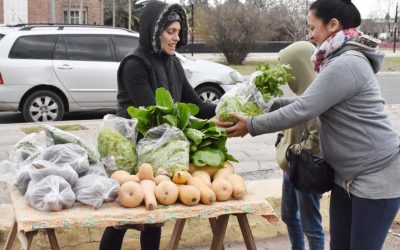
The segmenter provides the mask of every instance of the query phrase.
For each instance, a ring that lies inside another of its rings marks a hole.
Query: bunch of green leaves
[[[257,65],[255,70],[262,71],[260,75],[256,77],[255,82],[257,88],[263,95],[265,101],[267,101],[273,97],[282,96],[284,92],[280,88],[280,86],[285,84],[291,80],[295,78],[287,72],[291,69],[290,65],[282,64],[281,63],[275,64],[266,64],[262,65]]]
[[[188,103],[174,103],[171,95],[169,91],[164,88],[157,88],[155,96],[156,104],[155,106],[141,107],[137,108],[132,106],[128,107],[128,113],[132,118],[136,118],[138,121],[138,131],[144,135],[148,129],[167,123],[172,126],[177,127],[183,131],[189,123],[189,117],[195,115],[199,112],[199,108],[197,105]]]
[[[143,107],[136,108],[132,106],[128,108],[128,114],[133,118],[138,120],[138,131],[143,134],[148,130],[153,127],[159,126],[166,123],[170,125],[178,128],[183,131],[190,144],[190,161],[196,166],[207,166],[222,167],[225,160],[237,161],[233,156],[228,153],[226,147],[227,135],[225,129],[218,128],[215,123],[208,120],[195,119],[190,118],[199,112],[199,108],[196,104],[182,103],[174,103],[169,91],[164,88],[158,88],[155,95],[156,105],[145,108]]]

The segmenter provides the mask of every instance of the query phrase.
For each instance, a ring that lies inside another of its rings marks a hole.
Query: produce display
[[[97,144],[93,145],[76,135],[48,125],[44,128],[47,147],[35,143],[36,136],[29,135],[13,147],[16,165],[18,169],[14,184],[25,197],[27,203],[37,210],[52,212],[70,208],[77,202],[89,205],[96,209],[106,202],[117,201],[122,207],[131,208],[143,206],[148,210],[154,210],[161,206],[167,206],[179,203],[190,207],[200,203],[207,205],[232,199],[243,199],[247,193],[245,184],[241,176],[234,174],[234,168],[228,161],[237,161],[227,151],[226,145],[227,137],[226,130],[218,127],[213,122],[192,117],[200,111],[196,105],[183,103],[174,103],[169,92],[162,87],[156,90],[156,105],[145,108],[129,107],[128,111],[133,119],[127,119],[110,115],[105,116],[97,134]],[[137,132],[144,136],[137,142]]]
[[[294,78],[287,72],[291,69],[289,65],[281,64],[275,64],[273,65],[267,64],[256,66],[257,71],[251,75],[250,79],[245,83],[236,85],[235,87],[223,95],[220,102],[218,103],[216,111],[218,118],[222,121],[238,122],[236,118],[230,117],[232,112],[242,115],[253,117],[262,114],[269,106],[268,102],[274,97],[282,96],[283,94],[280,86],[285,84]]]

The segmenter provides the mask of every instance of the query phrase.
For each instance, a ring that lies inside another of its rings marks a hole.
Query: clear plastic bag
[[[100,162],[90,166],[88,170],[84,173],[79,175],[79,177],[83,177],[83,176],[92,174],[101,176],[108,177],[108,175],[105,168],[103,164]]]
[[[53,163],[60,166],[67,164],[71,166],[78,174],[84,173],[84,172],[88,171],[90,165],[89,163],[88,156],[86,150],[82,147],[76,144],[70,143],[65,143],[67,144],[62,144],[50,146],[40,151],[40,153],[36,156],[35,160],[45,160]]]
[[[88,155],[89,160],[91,163],[95,163],[99,161],[99,156],[97,151],[90,146],[85,143],[81,138],[73,134],[54,127],[47,125],[46,125],[44,129],[46,134],[47,147],[48,146],[59,144],[73,143],[78,145],[85,149]]]
[[[25,194],[28,187],[30,180],[31,182],[30,173],[30,169],[31,171],[34,167],[30,164],[25,164],[27,165],[21,165],[21,166],[18,171],[17,171],[15,180],[14,185],[19,190],[21,194]]]
[[[220,101],[217,105],[216,110],[216,114],[221,121],[226,121],[237,122],[237,119],[231,117],[231,113],[236,113],[240,115],[251,116],[256,116],[269,111],[269,109],[272,104],[269,100],[264,100],[262,93],[256,88],[255,83],[255,78],[262,73],[259,71],[255,71],[251,76],[249,80],[243,83],[238,84],[222,96]]]
[[[180,170],[189,171],[189,152],[190,144],[181,130],[178,129],[167,124],[163,124],[163,125],[150,129],[138,143],[137,151],[139,160],[138,165],[139,166],[144,163],[148,163],[152,165],[154,174],[160,167],[172,174]]]
[[[98,209],[104,202],[108,202],[113,201],[117,198],[119,187],[120,187],[118,182],[112,179],[94,174],[89,174],[91,175],[86,175],[78,179],[78,180],[73,187],[73,189],[76,195],[76,200],[82,203],[90,205]]]
[[[37,138],[38,134],[36,133],[32,133],[28,135],[27,135],[13,146],[11,151],[9,155],[9,160],[18,163],[20,163],[24,161],[36,152],[42,149],[44,147],[38,142]]]
[[[74,205],[75,199],[75,195],[71,188],[70,184],[62,178],[58,176],[54,176],[50,175],[37,182],[32,182],[29,186],[27,191],[25,194],[25,198],[28,204],[34,208],[41,211],[46,211],[53,212],[60,211],[66,208],[70,208]]]
[[[78,179],[78,175],[74,169],[68,164],[63,164],[65,165],[60,166],[48,161],[42,160],[36,160],[31,163],[33,164],[30,164],[34,167],[29,169],[29,174],[31,181],[36,182],[37,182],[48,176],[52,175],[54,176],[58,176],[62,178],[68,182],[71,186],[75,184]]]
[[[0,161],[0,182],[7,183],[5,184],[9,185],[15,182],[16,177],[18,170],[18,163],[8,160],[2,160],[4,161]]]
[[[124,170],[130,173],[134,173],[136,169],[137,159],[136,147],[137,129],[137,119],[128,119],[108,114],[104,118],[97,139],[97,147],[101,158],[101,162],[105,165],[108,170],[115,170],[119,169]]]

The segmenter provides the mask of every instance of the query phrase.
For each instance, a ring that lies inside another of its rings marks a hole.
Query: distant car
[[[138,45],[138,33],[125,29],[100,26],[36,25],[25,25],[20,27],[0,27],[0,111],[20,111],[26,121],[31,122],[52,121],[61,120],[65,112],[71,112],[96,109],[116,109],[117,79],[117,71],[119,63],[126,54]],[[216,103],[223,94],[237,83],[242,80],[242,76],[236,71],[228,66],[208,61],[190,59],[177,53],[175,54],[181,62],[188,80],[203,101]]]

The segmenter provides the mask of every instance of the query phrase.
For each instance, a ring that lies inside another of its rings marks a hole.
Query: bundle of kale
[[[149,129],[165,124],[168,124],[181,130],[190,142],[190,162],[196,166],[206,166],[223,167],[223,163],[227,160],[236,161],[234,157],[228,153],[226,147],[227,135],[225,129],[218,128],[214,122],[206,120],[197,119],[193,117],[200,111],[198,105],[187,103],[174,103],[169,91],[164,88],[158,88],[155,95],[156,105],[147,107],[129,107],[128,112],[131,117],[138,120],[138,131],[144,136]]]
[[[250,79],[246,83],[239,84],[225,94],[221,99],[217,106],[216,112],[218,117],[221,121],[226,121],[237,122],[237,120],[231,116],[231,113],[235,113],[247,116],[256,116],[261,114],[270,107],[269,106],[268,101],[274,97],[282,96],[283,94],[280,86],[285,84],[294,77],[287,72],[291,69],[289,65],[281,64],[272,65],[268,64],[256,66],[257,71],[251,75]]]

